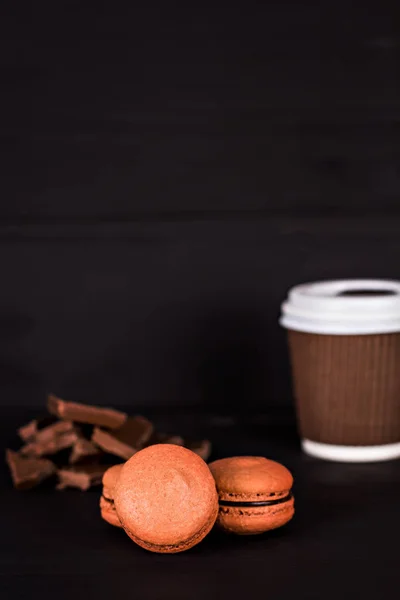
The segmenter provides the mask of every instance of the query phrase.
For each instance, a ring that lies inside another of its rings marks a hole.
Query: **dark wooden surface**
[[[398,561],[400,477],[399,461],[378,464],[348,465],[317,461],[301,454],[290,413],[273,413],[256,418],[211,418],[199,415],[161,415],[152,414],[158,425],[177,432],[209,435],[214,443],[214,458],[239,454],[262,454],[281,461],[292,470],[295,478],[296,515],[292,522],[280,530],[256,537],[231,537],[214,532],[199,545],[187,553],[167,556],[148,553],[133,544],[125,534],[101,521],[99,514],[99,489],[88,492],[57,492],[51,488],[22,493],[13,490],[4,465],[0,468],[1,530],[0,553],[0,587],[2,600],[24,600],[28,597],[46,600],[69,600],[74,597],[103,599],[128,595],[153,600],[179,600],[213,598],[239,599],[263,595],[284,600],[319,600],[391,598],[398,585]],[[0,421],[0,444],[2,448],[11,441],[13,431],[33,414],[25,409],[2,410]]]
[[[45,393],[51,390],[66,398],[112,405],[116,402],[155,405],[207,406],[210,410],[229,411],[242,406],[263,408],[290,401],[290,380],[285,334],[278,325],[280,303],[291,285],[319,277],[399,276],[400,239],[396,222],[372,232],[361,222],[320,220],[315,223],[266,219],[114,226],[105,223],[101,228],[85,225],[71,233],[65,224],[49,232],[44,225],[28,228],[16,239],[3,239],[0,267],[4,284],[0,297],[1,316],[0,357],[2,396],[5,402],[41,403]]]
[[[292,284],[321,278],[366,276],[399,278],[400,257],[399,22],[396,3],[371,1],[356,6],[341,0],[310,3],[285,1],[232,6],[127,2],[106,8],[83,2],[3,3],[0,12],[0,59],[2,82],[0,245],[1,292],[0,297],[0,402],[39,403],[47,389],[77,399],[113,404],[114,397],[149,405],[217,406],[220,411],[245,404],[249,409],[291,402],[284,334],[277,325],[280,304]]]
[[[7,144],[7,191],[1,211],[4,218],[129,218],[180,213],[247,210],[323,210],[397,210],[400,189],[399,162],[399,87],[398,72],[399,22],[395,2],[365,1],[361,7],[343,1],[312,3],[286,1],[278,3],[250,3],[247,8],[197,5],[168,6],[163,3],[124,3],[123,8],[94,8],[88,3],[44,2],[25,12],[11,5],[3,8],[2,33],[5,98],[8,109],[4,133]]]

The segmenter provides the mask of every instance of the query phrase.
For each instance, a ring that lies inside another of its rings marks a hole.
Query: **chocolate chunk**
[[[200,456],[204,461],[208,460],[210,456],[212,447],[210,440],[203,440],[201,441],[185,441],[184,446]]]
[[[28,425],[23,426],[18,429],[18,434],[21,439],[25,442],[27,442],[31,440],[37,434],[38,428],[38,420],[34,420],[27,424]]]
[[[61,450],[72,447],[79,438],[78,433],[71,421],[59,421],[37,432],[30,442],[24,445],[20,451],[21,455],[31,457],[39,457],[44,455],[55,454]]]
[[[17,431],[19,436],[24,442],[28,442],[33,440],[40,430],[44,429],[55,423],[56,421],[55,417],[51,416],[46,416],[38,419],[33,420],[24,426],[20,427]]]
[[[25,490],[30,489],[38,485],[43,481],[48,478],[56,472],[56,467],[52,462],[46,459],[26,458],[11,450],[6,450],[6,460],[10,470],[14,486],[17,490]]]
[[[58,398],[53,395],[49,395],[48,400],[48,409],[50,413],[62,419],[95,425],[113,429],[121,427],[127,418],[127,414],[113,409],[81,404],[73,402],[68,402]]]
[[[70,421],[56,421],[45,427],[44,428],[38,429],[34,437],[35,442],[44,444],[51,440],[55,437],[59,435],[63,435],[70,432],[74,431],[74,424]]]
[[[177,435],[172,435],[164,433],[157,432],[153,432],[148,440],[145,445],[147,447],[156,444],[172,444],[182,446],[184,445],[184,440],[181,436]]]
[[[109,465],[84,465],[86,466],[63,468],[58,470],[59,485],[57,485],[57,489],[62,490],[70,487],[79,489],[85,491],[90,488],[101,484],[103,474],[109,467]]]
[[[96,459],[101,455],[101,450],[90,441],[82,437],[77,439],[73,446],[69,459],[69,463],[72,464],[91,462]]]
[[[92,441],[105,451],[121,458],[127,460],[140,449],[141,449],[150,437],[153,430],[153,424],[143,417],[130,417],[119,429],[111,431],[105,431],[97,427],[94,429]]]

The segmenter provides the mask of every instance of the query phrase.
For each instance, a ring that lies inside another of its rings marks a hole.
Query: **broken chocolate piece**
[[[111,429],[115,429],[121,427],[127,418],[127,414],[113,409],[81,404],[73,402],[68,402],[58,398],[53,395],[48,395],[48,409],[50,413],[60,418],[77,422],[86,423]]]
[[[56,467],[51,461],[46,459],[28,458],[22,457],[17,453],[10,450],[6,450],[6,460],[10,470],[14,486],[17,490],[25,490],[30,489],[38,485],[43,481],[48,478],[56,472]]]
[[[25,442],[27,442],[34,438],[37,433],[38,429],[38,421],[36,420],[32,420],[31,422],[26,425],[19,428],[18,430],[18,434],[21,439]]]
[[[59,483],[57,486],[58,491],[69,487],[76,488],[85,491],[94,486],[100,485],[102,481],[102,477],[104,473],[109,467],[109,465],[86,465],[86,466],[63,468],[58,470]]]
[[[74,424],[70,421],[57,421],[43,428],[38,429],[34,437],[35,441],[36,442],[45,444],[50,440],[57,436],[74,431]]]
[[[182,446],[184,445],[184,439],[180,436],[157,432],[153,432],[148,440],[145,445],[146,447],[157,444],[170,444]]]
[[[69,459],[69,463],[72,464],[90,462],[97,458],[101,455],[101,450],[90,441],[82,437],[77,439],[73,446]]]
[[[92,441],[105,451],[121,458],[127,460],[140,449],[141,449],[150,437],[153,430],[153,426],[151,422],[144,418],[139,416],[129,418],[119,429],[111,431],[105,431],[97,427],[93,430]]]
[[[212,447],[210,440],[202,440],[200,441],[185,441],[184,446],[201,457],[206,463],[210,456]]]
[[[19,428],[17,432],[20,438],[25,442],[32,441],[39,432],[40,431],[56,423],[55,417],[51,416],[45,416],[40,418],[32,420],[27,424]]]
[[[69,448],[78,440],[78,433],[71,421],[60,421],[38,431],[37,432],[33,439],[23,446],[20,451],[21,455],[31,457],[38,457],[50,454],[54,454],[64,449]]]

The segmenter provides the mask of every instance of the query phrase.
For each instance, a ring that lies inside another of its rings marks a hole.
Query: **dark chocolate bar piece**
[[[73,465],[76,464],[90,462],[97,459],[102,454],[101,450],[90,441],[80,436],[73,445],[69,459],[69,463]]]
[[[111,465],[83,465],[79,467],[60,468],[57,473],[59,480],[57,487],[58,490],[62,490],[70,487],[79,489],[85,491],[90,488],[101,484],[103,474]]]
[[[93,430],[92,441],[99,446],[102,450],[119,457],[127,460],[140,449],[144,446],[151,435],[153,431],[153,424],[145,418],[139,417],[130,417],[119,429],[111,431],[105,431],[97,427]]]
[[[72,447],[79,438],[78,433],[71,421],[60,421],[38,431],[30,441],[22,447],[20,451],[21,455],[29,457],[40,457],[44,455],[55,454],[61,450]]]
[[[48,409],[50,413],[62,419],[104,427],[111,429],[115,429],[121,427],[127,418],[127,414],[113,409],[81,404],[74,402],[68,402],[49,394],[48,399]]]
[[[181,436],[177,435],[173,435],[154,431],[148,440],[145,445],[146,447],[157,444],[170,444],[182,446],[184,445],[184,440]]]
[[[210,441],[205,439],[204,440],[196,441],[185,439],[180,436],[167,434],[154,431],[144,446],[147,447],[156,444],[173,444],[183,446],[189,449],[200,456],[205,462],[209,459],[211,452],[212,446]]]
[[[26,458],[11,450],[6,450],[6,460],[10,470],[14,486],[17,490],[25,490],[30,489],[38,485],[43,481],[53,475],[56,471],[56,466],[48,459]]]
[[[206,463],[210,456],[212,448],[211,442],[209,440],[193,441],[185,441],[184,446],[200,456]]]
[[[40,431],[58,422],[54,416],[49,415],[47,416],[43,416],[37,419],[31,421],[17,430],[18,435],[25,443],[33,440]]]
[[[27,442],[33,439],[37,433],[38,431],[38,422],[36,419],[23,426],[18,429],[18,434],[21,439],[25,442]]]

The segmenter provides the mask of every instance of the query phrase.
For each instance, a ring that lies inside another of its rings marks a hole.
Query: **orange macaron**
[[[285,524],[294,516],[294,500],[292,492],[293,478],[289,470],[281,464],[263,457],[243,456],[221,459],[213,462],[209,466],[215,480],[219,497],[219,512],[217,522],[218,526],[225,531],[243,535],[257,534],[280,527]]]
[[[118,464],[109,468],[104,474],[102,480],[103,488],[102,495],[100,499],[100,505],[101,515],[104,520],[110,524],[117,527],[122,527],[115,508],[114,499],[115,488],[121,472],[122,470],[123,464]]]
[[[199,543],[213,527],[218,514],[218,496],[214,479],[206,463],[192,451],[180,446],[169,444],[158,444],[146,448],[133,455],[123,466],[116,485],[114,496],[115,509],[123,528],[130,538],[140,546],[152,552],[167,553],[175,553],[187,550]]]

